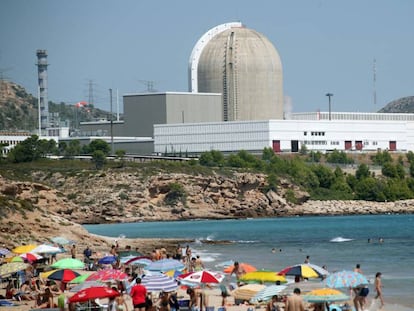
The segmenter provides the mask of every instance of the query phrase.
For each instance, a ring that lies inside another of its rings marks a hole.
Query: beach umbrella
[[[86,277],[86,281],[99,281],[104,282],[113,281],[124,280],[128,279],[128,275],[120,270],[116,269],[103,269],[105,270],[100,270],[91,274],[87,279]]]
[[[61,248],[45,244],[42,244],[38,246],[31,250],[31,253],[44,254],[54,254],[64,252]]]
[[[3,256],[8,255],[10,252],[10,250],[6,248],[0,248],[0,255]]]
[[[98,287],[91,287],[83,289],[74,294],[73,296],[69,298],[69,303],[81,302],[85,302],[91,300],[103,298],[110,298],[119,296],[120,294],[119,292],[113,289],[106,286],[100,286]]]
[[[345,271],[341,271],[331,274],[326,278],[325,283],[327,287],[332,288],[354,288],[359,286],[368,284],[368,282],[367,278],[363,275],[357,272],[344,270]]]
[[[326,303],[345,301],[349,300],[349,296],[345,295],[345,294],[338,290],[330,288],[320,288],[322,289],[317,289],[313,290],[302,296],[305,301],[312,303]]]
[[[266,302],[270,300],[273,296],[279,294],[288,287],[285,285],[270,285],[268,286],[267,286],[262,290],[256,293],[250,300],[251,303]]]
[[[67,283],[69,282],[80,275],[79,273],[70,269],[59,269],[54,271],[47,276],[47,278],[51,280],[55,280]]]
[[[219,272],[216,272],[205,270],[201,271],[199,271],[186,273],[179,276],[178,275],[178,279],[184,282],[187,282],[195,284],[209,284],[216,283],[216,284],[220,283],[224,280],[225,276],[225,275]]]
[[[92,287],[100,287],[105,285],[101,282],[97,281],[85,281],[82,283],[78,284],[74,286],[69,289],[70,292],[78,292],[81,290]],[[73,280],[68,284],[73,284],[72,282]]]
[[[17,247],[12,250],[13,253],[20,254],[27,253],[33,250],[37,245],[30,244],[28,245],[22,245]]]
[[[161,291],[168,292],[175,291],[178,287],[178,285],[176,281],[170,277],[164,274],[160,273],[155,273],[157,274],[147,275],[143,275],[141,284],[144,285],[149,292],[154,291]]]
[[[43,258],[42,256],[35,253],[25,253],[18,256],[22,258],[25,260],[30,261],[28,262],[33,262],[39,260]]]
[[[22,257],[18,256],[16,256],[12,257],[9,261],[10,263],[13,262],[24,262],[24,259]]]
[[[165,272],[164,273],[164,274],[175,279],[179,277],[179,276],[183,274],[183,272],[178,270],[170,270]]]
[[[278,275],[278,273],[277,272],[269,271],[254,271],[245,274],[240,277],[239,280],[246,283],[274,283],[278,281],[281,283],[285,283],[287,282],[286,278],[282,275]]]
[[[174,259],[160,259],[162,260],[155,261],[150,264],[146,267],[146,270],[151,271],[161,272],[165,272],[173,269],[177,270],[181,270],[184,269],[184,265],[179,261]]]
[[[83,273],[85,274],[81,274],[75,278],[70,281],[68,282],[72,284],[77,284],[84,283],[86,280],[90,275],[89,273]]]
[[[10,262],[12,263],[7,263],[0,266],[0,276],[2,277],[25,269],[28,267],[28,264],[23,262]]]
[[[101,257],[98,261],[98,264],[112,264],[116,262],[118,257],[110,255],[112,256],[106,256],[102,258]]]
[[[257,271],[257,268],[247,263],[239,263],[239,267],[241,267],[246,273],[251,272]],[[231,273],[232,272],[234,268],[234,264],[233,264],[229,266],[225,268],[224,268],[223,272],[227,273]]]
[[[57,236],[50,239],[53,243],[55,243],[60,245],[64,245],[68,244],[73,243],[72,241],[65,238],[66,237]]]
[[[133,258],[128,259],[125,263],[125,265],[138,265],[144,267],[145,267],[153,263],[153,262],[149,257],[143,256],[133,256]]]
[[[253,297],[259,292],[263,290],[267,286],[260,284],[248,284],[237,288],[231,292],[231,294],[235,299],[244,301],[248,301]]]
[[[318,266],[309,264],[296,264],[298,265],[289,266],[278,272],[279,275],[302,276],[300,277],[307,278],[321,278],[329,274],[329,272],[322,268]]]
[[[51,266],[52,268],[59,269],[84,269],[85,265],[83,262],[77,259],[69,258],[64,258],[57,261],[53,264]]]

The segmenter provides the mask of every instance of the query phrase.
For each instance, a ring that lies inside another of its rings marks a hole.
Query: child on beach
[[[377,294],[375,298],[376,299],[378,299],[379,297],[381,304],[381,309],[384,305],[384,301],[383,298],[382,289],[383,285],[382,284],[381,277],[382,273],[381,272],[377,272],[375,278],[375,284],[374,282],[376,292]]]

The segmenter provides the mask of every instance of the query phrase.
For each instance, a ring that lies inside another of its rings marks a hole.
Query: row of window
[[[311,131],[310,134],[312,136],[325,136],[325,132],[321,132]],[[304,131],[304,136],[307,136],[307,131]]]
[[[303,140],[303,144],[310,145],[327,145],[327,141],[309,141],[305,140],[304,142]],[[330,141],[330,145],[339,146],[340,144],[340,142],[338,141]],[[368,146],[369,144],[369,142],[364,140],[363,145]],[[373,141],[372,144],[373,145],[375,146],[379,144],[378,143],[377,141]]]

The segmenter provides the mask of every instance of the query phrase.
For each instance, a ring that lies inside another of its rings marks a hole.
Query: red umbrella
[[[74,279],[75,278],[80,275],[80,274],[70,269],[60,269],[53,272],[47,276],[48,279],[60,281],[67,283]]]
[[[94,273],[89,276],[86,280],[87,281],[99,281],[104,282],[116,280],[124,280],[128,278],[128,275],[120,270],[114,269],[104,269],[106,270],[101,270]]]
[[[188,282],[200,284],[213,283],[220,283],[224,280],[225,276],[221,273],[204,270],[203,271],[191,272],[180,275],[178,278],[179,279],[183,281]]]
[[[43,258],[43,257],[34,253],[28,253],[30,252],[22,254],[19,256],[26,260],[30,262],[33,262]]]
[[[103,286],[98,286],[100,287],[92,287],[81,290],[76,293],[71,297],[70,296],[69,301],[70,303],[79,302],[84,302],[95,299],[102,298],[110,298],[115,297],[120,295],[121,294],[117,291],[111,288]]]

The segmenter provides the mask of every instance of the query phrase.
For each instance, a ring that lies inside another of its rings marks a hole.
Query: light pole
[[[335,94],[331,93],[327,93],[326,96],[328,96],[329,100],[329,121],[331,121],[331,97]]]

